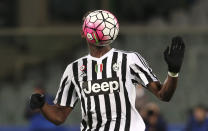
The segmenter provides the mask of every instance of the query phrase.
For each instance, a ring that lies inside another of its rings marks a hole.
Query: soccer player
[[[71,112],[79,99],[81,101],[82,115],[81,130],[84,131],[138,131],[145,131],[145,125],[140,115],[135,108],[135,100],[136,94],[135,92],[136,84],[141,84],[161,100],[169,102],[172,97],[177,86],[178,75],[183,61],[185,46],[181,37],[173,37],[171,46],[164,51],[164,57],[168,67],[167,76],[166,80],[162,83],[158,80],[156,76],[143,57],[139,53],[122,51],[117,49],[111,48],[110,43],[100,46],[99,42],[93,43],[88,42],[89,54],[83,57],[82,57],[68,65],[64,73],[60,83],[60,87],[54,101],[55,105],[50,105],[45,102],[44,94],[33,94],[31,97],[30,104],[32,109],[40,109],[43,115],[50,121],[58,125],[63,123]]]

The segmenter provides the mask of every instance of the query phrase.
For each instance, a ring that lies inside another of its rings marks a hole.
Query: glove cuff
[[[179,75],[179,73],[175,73],[171,72],[168,71],[168,75],[171,77],[178,77]]]
[[[45,104],[45,100],[44,102],[42,102],[39,108],[41,109],[44,105]]]
[[[42,100],[39,108],[41,109],[44,105],[45,103],[45,95],[43,94],[41,94]]]
[[[168,66],[168,72],[175,73],[175,74],[180,72],[180,67],[176,67],[169,65]]]

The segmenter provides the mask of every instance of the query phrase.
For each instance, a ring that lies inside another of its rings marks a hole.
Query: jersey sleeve
[[[70,64],[66,69],[62,77],[59,88],[56,95],[54,102],[54,104],[57,104],[61,106],[68,106],[72,108],[75,106],[78,99],[78,96],[75,89],[75,85],[73,81],[72,68]]]
[[[130,68],[130,72],[133,76],[134,79],[132,80],[139,84],[141,84],[145,87],[147,87],[148,84],[155,81],[159,81],[158,80],[156,76],[152,71],[152,69],[151,69],[146,61],[140,54],[136,53],[132,53],[130,57],[131,61]]]

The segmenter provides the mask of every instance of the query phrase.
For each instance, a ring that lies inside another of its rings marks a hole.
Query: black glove
[[[38,109],[42,108],[45,102],[45,96],[42,94],[32,94],[31,98],[30,99],[30,108],[33,109]]]
[[[185,49],[185,45],[181,37],[177,36],[178,37],[173,37],[172,39],[172,43],[170,48],[169,49],[169,45],[164,52],[164,58],[166,62],[168,65],[168,71],[173,73],[177,73],[179,72],[183,61]]]

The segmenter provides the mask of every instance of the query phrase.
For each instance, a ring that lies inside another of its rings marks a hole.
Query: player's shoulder
[[[133,62],[142,63],[147,63],[143,56],[139,53],[135,51],[129,51],[117,49],[114,50],[117,52],[119,52],[127,55],[127,59],[132,62],[129,63]]]
[[[138,52],[134,51],[130,51],[118,49],[114,49],[115,52],[117,52],[129,55],[130,56],[136,56],[140,55]]]

